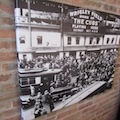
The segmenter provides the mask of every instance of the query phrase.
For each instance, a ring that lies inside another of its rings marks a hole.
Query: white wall
[[[69,57],[69,52],[65,52],[65,56],[68,57]]]
[[[32,47],[47,47],[48,42],[49,43],[48,47],[60,47],[61,43],[61,37],[59,32],[55,32],[41,31],[39,31],[35,30],[31,32],[32,42]],[[16,28],[16,34],[17,44],[17,48],[19,52],[26,51],[30,48],[30,38],[28,28]],[[42,42],[43,42],[42,44],[38,44],[37,42],[37,38],[38,36],[42,36]],[[25,43],[20,43],[20,37],[25,37]]]
[[[27,11],[24,8],[23,11],[26,11],[26,12],[23,12],[23,15],[21,16],[21,11],[20,8],[15,8],[15,23],[28,23],[28,17],[25,16],[26,12],[28,12],[28,10]]]
[[[116,44],[119,45],[120,39],[120,35],[118,35],[117,38]]]
[[[80,57],[80,51],[77,51],[76,54],[76,58],[79,59]]]
[[[29,35],[28,28],[18,28],[17,26],[16,31],[16,35],[17,45],[17,49],[19,52],[23,51],[27,51],[30,47],[30,39]],[[20,37],[25,37],[25,43],[20,43]]]
[[[63,52],[59,52],[59,58],[62,59],[63,57]]]
[[[20,13],[20,8],[15,8],[14,13],[15,11],[15,17],[21,16]]]
[[[80,46],[84,46],[85,42],[85,37],[80,37]]]
[[[52,32],[48,31],[50,32],[46,31],[41,31],[36,30],[32,31],[32,46],[35,47],[47,47],[48,44],[48,47],[60,47],[61,43],[61,36],[59,32]],[[41,45],[37,43],[37,38],[38,36],[42,36],[42,41],[43,43]]]

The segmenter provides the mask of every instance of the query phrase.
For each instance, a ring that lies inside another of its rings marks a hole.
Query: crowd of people
[[[88,85],[93,83],[95,81],[106,81],[106,82],[110,79],[114,72],[115,63],[116,55],[116,51],[107,51],[102,53],[100,52],[88,52],[84,54],[80,54],[80,55],[79,59],[77,59],[73,56],[65,57],[61,59],[60,60],[58,54],[57,56],[49,55],[39,56],[32,60],[28,61],[27,60],[26,56],[22,58],[24,59],[20,62],[20,68],[22,69],[26,69],[40,68],[47,71],[47,70],[51,69],[53,70],[57,69],[61,69],[61,71],[57,76],[55,81],[53,80],[52,79],[50,85],[50,89],[52,92],[55,88],[69,86],[78,87],[78,86],[82,88]],[[76,79],[73,83],[72,79],[75,77],[76,77]]]
[[[41,68],[45,68],[45,67],[49,69],[54,68],[60,68],[60,64],[59,61],[60,61],[58,56],[49,55],[39,56],[35,58],[33,58],[33,59],[28,61],[27,58],[27,56],[25,55],[23,55],[23,59],[19,61],[19,65],[20,69],[28,69]],[[49,64],[48,66],[46,65]]]
[[[80,59],[76,59],[76,58],[72,56],[68,57],[64,57],[66,58],[62,61],[62,65],[58,67],[62,69],[62,72],[60,73],[59,74],[56,81],[54,81],[54,86],[57,87],[64,87],[72,84],[75,88],[76,87],[78,86],[82,88],[88,85],[93,83],[95,81],[106,81],[106,83],[110,79],[114,72],[115,62],[116,56],[116,52],[114,51],[108,51],[104,53],[89,52],[85,54],[80,56]],[[73,77],[76,77],[76,81],[75,81],[71,83],[71,81]],[[60,65],[59,63],[58,65]]]
[[[54,103],[53,96],[54,90],[61,87],[62,88],[66,88],[66,86],[71,86],[71,88],[69,89],[78,88],[77,91],[78,92],[82,89],[91,84],[95,81],[109,81],[114,72],[115,63],[116,55],[116,51],[109,51],[105,52],[88,52],[84,54],[81,54],[79,59],[77,59],[73,56],[66,57],[63,59],[59,59],[59,56],[49,56],[51,55],[45,56],[40,56],[31,61],[27,61],[26,56],[20,64],[20,67],[24,69],[27,67],[36,68],[45,68],[47,64],[48,66],[49,67],[45,69],[61,69],[61,73],[57,74],[56,80],[51,80],[50,84],[50,88],[49,90],[45,90],[43,94],[41,91],[38,91],[37,95],[36,96],[35,90],[33,86],[31,88],[31,96],[35,96],[36,101],[35,106],[35,111],[34,113],[36,117],[47,113],[47,111],[43,104],[45,101],[49,106],[51,112],[54,108]],[[62,99],[67,98],[66,94],[63,94],[64,98]],[[75,78],[77,79],[73,82],[72,79]],[[73,94],[69,94],[67,95],[71,95]]]
[[[49,93],[47,89],[44,93],[45,94],[41,94],[41,92],[38,92],[36,95],[35,93],[30,95],[32,96],[29,98],[30,102],[31,100],[34,106],[34,114],[35,118],[45,114],[47,114],[48,110],[47,111],[44,105],[45,101],[49,106],[49,108],[51,112],[54,108],[54,106],[53,102],[54,102],[50,92]]]
[[[70,82],[70,78],[75,76],[79,76],[79,79],[86,79],[88,82],[90,78],[91,79],[92,79],[100,81],[101,80],[107,80],[110,78],[114,71],[114,68],[116,56],[116,52],[114,51],[108,51],[105,53],[89,52],[85,54],[81,54],[79,59],[77,59],[73,56],[65,57],[61,59],[60,59],[58,55],[57,56],[49,55],[39,56],[33,59],[28,61],[26,57],[27,56],[23,56],[23,60],[20,60],[19,65],[20,69],[33,69],[40,68],[44,70],[53,69],[61,69],[62,71],[63,72],[59,74],[58,81],[60,80],[60,82],[64,81],[65,83],[65,80],[69,82]]]
[[[100,53],[90,52],[82,58],[86,59],[85,60],[79,67],[79,78],[77,82],[77,83],[79,82],[83,82],[81,83],[82,85],[82,86],[92,83],[94,81],[108,81],[110,79],[114,72],[115,62],[116,56],[116,52],[114,51],[110,52],[112,51],[109,51],[105,53]]]

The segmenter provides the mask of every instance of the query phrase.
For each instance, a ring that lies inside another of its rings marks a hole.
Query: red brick
[[[16,115],[14,114],[18,114],[19,111],[20,113],[20,109],[19,108],[15,108],[15,109],[6,110],[5,112],[1,113],[0,112],[0,117],[1,115],[4,119],[4,120],[12,118],[14,116]]]
[[[0,75],[0,82],[4,82],[8,81],[11,77],[11,74],[6,74],[4,75]]]
[[[78,111],[79,109],[80,111],[85,108],[92,105],[94,103],[90,101],[91,102],[84,103],[79,105],[81,106],[78,107]]]
[[[15,52],[0,52],[0,61],[15,61],[17,58],[17,53]]]
[[[108,102],[109,98],[104,99],[98,101],[97,99],[96,103],[101,106],[105,106],[103,105]]]
[[[14,108],[15,107],[16,107],[20,105],[20,100],[17,100],[12,102]]]
[[[2,17],[2,22],[3,24],[12,25],[14,24],[14,19],[9,18],[5,17],[3,19]]]
[[[82,109],[82,113],[85,113],[91,110],[95,109],[96,105],[92,105],[88,107],[86,107],[83,111]]]
[[[16,43],[14,41],[8,42],[10,41],[3,41],[1,42],[0,43],[0,49],[9,49],[14,48],[15,50],[16,46]]]
[[[117,4],[119,5],[120,4],[120,0],[117,0]]]
[[[21,120],[21,115],[16,115],[16,116],[9,118],[5,119],[8,120]]]
[[[7,13],[12,14],[14,13],[14,8],[11,6],[10,6],[0,3],[0,10],[1,10]]]
[[[0,106],[0,113],[5,111],[6,110],[11,109],[12,105],[11,102],[8,101],[8,102],[1,103]]]
[[[9,63],[7,64],[2,64],[2,70],[5,71],[9,71],[17,69],[17,63]]]
[[[49,117],[45,120],[55,120],[56,117],[54,116],[50,117]]]
[[[0,98],[0,102],[4,102],[11,99],[15,99],[16,97],[16,100],[19,96],[18,90],[14,91],[12,94],[12,92],[10,93],[4,94],[6,95],[1,95]]]
[[[73,115],[69,114],[70,115],[62,120],[80,120],[82,118],[79,118],[79,113],[74,113],[76,114],[71,114]]]
[[[78,5],[82,4],[83,0],[71,0],[74,5]]]
[[[60,119],[68,115],[73,114],[76,112],[77,112],[77,108],[73,108],[71,109],[66,111],[59,114],[58,114],[57,118]]]
[[[17,85],[12,83],[8,83],[10,84],[6,84],[3,86],[6,91],[15,91],[17,89]]]
[[[87,1],[83,0],[83,5],[87,6],[91,6],[98,9],[99,8],[101,8],[103,4],[102,3],[98,1],[88,0]]]
[[[117,7],[112,5],[106,4],[104,4],[103,9],[107,11],[116,12],[118,11]]]
[[[104,0],[108,3],[113,4],[117,4],[117,0]]]
[[[15,31],[13,30],[0,30],[0,38],[15,38]]]

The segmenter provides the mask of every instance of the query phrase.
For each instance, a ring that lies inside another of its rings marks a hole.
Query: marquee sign
[[[74,32],[76,31],[80,32],[78,31],[83,32],[94,32],[94,33],[98,32],[99,29],[98,29],[100,22],[101,20],[102,22],[102,17],[97,14],[96,13],[92,11],[92,12],[89,10],[77,10],[79,11],[70,12],[70,17],[73,17],[73,21],[72,28]]]
[[[43,0],[16,0],[15,13],[16,37],[17,48],[18,56],[18,70],[20,90],[21,110],[21,116],[23,120],[31,120],[38,117],[46,114],[63,108],[88,98],[89,97],[110,89],[112,86],[114,75],[114,70],[117,54],[120,37],[120,17],[116,15],[111,14],[93,10],[82,8],[54,2]]]
[[[69,20],[68,19],[63,21],[64,23],[64,28],[68,28],[69,27],[69,29],[71,32],[89,33],[107,33],[109,34],[114,33],[118,33],[120,30],[119,31],[120,24],[119,19],[120,21],[120,17],[119,16],[115,16],[113,15],[107,14],[100,12],[92,10],[77,8],[77,10],[74,10],[69,12],[67,18],[68,16]],[[67,24],[65,23],[69,23],[69,25]],[[65,30],[68,31],[68,29]],[[111,17],[112,15],[112,19]]]

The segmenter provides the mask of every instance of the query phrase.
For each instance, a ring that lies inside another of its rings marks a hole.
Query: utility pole
[[[31,5],[31,0],[26,0],[28,9],[28,25],[29,37],[30,43],[30,47],[32,47],[32,36],[31,29],[32,31],[31,26],[31,8],[30,3]]]
[[[64,8],[63,7],[63,3],[61,6],[61,23],[60,27],[61,37],[61,45],[63,52],[63,59],[65,57],[64,54],[64,39],[63,26],[63,18],[64,20],[63,16]]]

